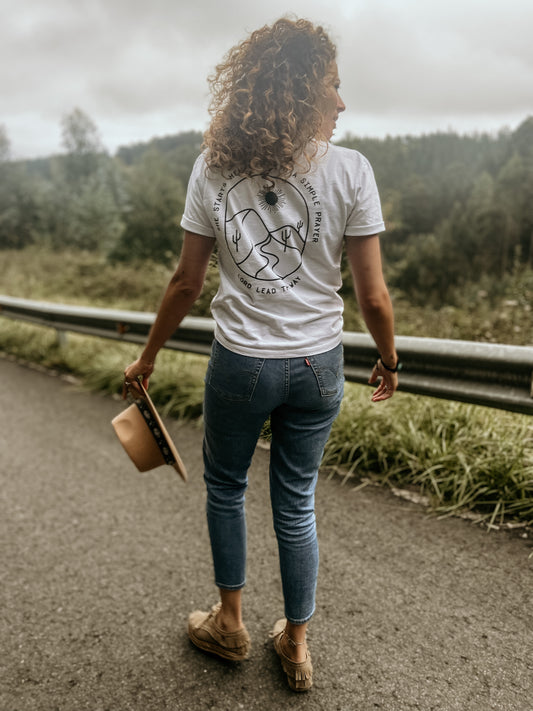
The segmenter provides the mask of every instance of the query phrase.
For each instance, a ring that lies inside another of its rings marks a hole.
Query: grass
[[[325,450],[324,465],[343,473],[345,479],[353,478],[400,488],[416,487],[427,499],[431,510],[441,514],[476,512],[479,520],[494,526],[510,519],[529,525],[533,524],[533,422],[530,417],[464,404],[437,400],[399,393],[383,407],[368,402],[368,394],[360,389],[348,387],[342,408]]]

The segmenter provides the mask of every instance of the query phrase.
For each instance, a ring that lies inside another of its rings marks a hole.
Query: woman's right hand
[[[142,356],[127,366],[124,371],[124,379],[125,383],[133,383],[138,380],[141,376],[144,389],[148,389],[149,379],[154,369],[154,363],[146,360]],[[123,398],[126,398],[126,388],[123,389]]]

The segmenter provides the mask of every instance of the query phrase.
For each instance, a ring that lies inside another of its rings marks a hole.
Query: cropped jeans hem
[[[215,581],[215,584],[219,589],[231,591],[236,591],[244,588],[246,584],[246,581],[241,584],[236,585],[234,586],[230,586],[218,583],[219,582]]]
[[[301,619],[295,620],[296,619],[291,619],[287,614],[285,615],[288,622],[294,625],[302,625],[308,623],[313,616],[315,612],[315,609],[313,609],[312,613],[304,618],[305,619]]]

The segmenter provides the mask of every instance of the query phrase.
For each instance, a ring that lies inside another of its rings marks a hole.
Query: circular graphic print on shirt
[[[249,185],[245,185],[246,177],[234,185],[227,193],[225,216],[225,240],[235,263],[244,274],[257,280],[270,281],[285,279],[300,268],[308,232],[309,216],[307,204],[301,192],[289,181],[278,178],[269,179],[260,187],[255,196],[250,197]]]

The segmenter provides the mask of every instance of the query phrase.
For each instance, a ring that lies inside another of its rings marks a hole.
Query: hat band
[[[166,439],[160,429],[156,420],[153,416],[151,411],[148,405],[144,399],[140,398],[135,399],[135,403],[143,416],[160,451],[164,459],[165,463],[171,465],[175,463],[175,459],[171,451],[166,442]]]

